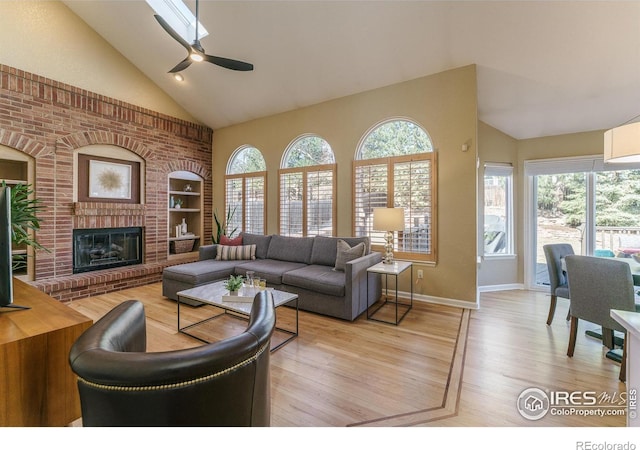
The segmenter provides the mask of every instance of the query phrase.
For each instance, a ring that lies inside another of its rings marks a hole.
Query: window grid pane
[[[302,236],[303,228],[303,200],[304,196],[303,189],[303,176],[302,172],[288,172],[280,174],[280,234],[284,236]]]
[[[333,170],[325,170],[321,171],[309,171],[306,173],[307,197],[307,225],[306,236],[316,235],[332,236],[334,232],[333,209],[333,197],[334,175]]]
[[[266,214],[264,207],[264,200],[266,196],[266,174],[256,172],[245,175],[235,175],[227,176],[225,182],[225,204],[224,219],[226,219],[227,211],[231,211],[233,215],[227,226],[228,231],[236,230],[233,236],[237,236],[241,232],[245,232],[257,234],[264,234],[265,230]]]
[[[405,230],[399,234],[396,250],[406,252],[430,254],[432,252],[431,231],[432,200],[431,194],[431,160],[399,162],[394,164],[394,207],[405,208]]]
[[[233,213],[230,221],[226,224],[227,232],[230,233],[234,230],[233,236],[236,236],[242,229],[243,205],[243,178],[229,178],[226,180],[225,199],[226,208],[225,206],[224,216],[219,219],[226,220],[228,210]]]
[[[265,234],[264,209],[265,203],[265,178],[261,176],[259,177],[245,177],[245,194],[246,200],[244,226],[244,231],[253,234]]]
[[[354,192],[355,232],[355,236],[369,236],[371,240],[372,245],[384,245],[384,231],[373,230],[373,209],[379,207],[386,207],[388,202],[387,198],[388,182],[388,164],[382,164],[360,165],[355,166],[354,180],[355,186]]]

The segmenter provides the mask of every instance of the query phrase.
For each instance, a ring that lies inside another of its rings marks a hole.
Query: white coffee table
[[[252,307],[252,302],[233,302],[223,301],[223,296],[227,295],[228,291],[224,287],[224,281],[218,281],[182,291],[177,293],[178,298],[177,307],[178,332],[188,335],[205,343],[210,343],[210,342],[187,331],[199,325],[225,315],[248,320]],[[187,299],[197,301],[223,310],[223,312],[191,324],[185,326],[181,326],[180,310],[181,304]],[[272,353],[298,336],[298,295],[282,291],[276,290],[272,288],[267,288],[272,294],[277,315],[277,308],[290,302],[295,300],[295,309],[296,313],[295,326],[295,330],[290,330],[276,327],[276,330],[290,335],[288,338],[271,349]],[[257,294],[259,289],[251,288],[251,292],[245,290],[244,295],[253,293]]]

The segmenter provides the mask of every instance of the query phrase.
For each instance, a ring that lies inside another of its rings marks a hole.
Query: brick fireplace
[[[36,255],[31,284],[61,300],[69,300],[159,281],[163,267],[180,262],[168,258],[168,175],[176,170],[189,171],[201,177],[204,208],[203,243],[209,243],[212,232],[212,208],[211,149],[213,131],[207,127],[165,115],[0,64],[0,147],[28,155],[34,170],[34,185],[37,197],[47,209],[39,216],[42,222],[36,239],[51,252],[38,251]],[[112,147],[130,153],[143,162],[141,202],[121,203],[106,201],[88,201],[78,197],[78,178],[75,172],[77,154],[95,145]],[[73,273],[73,229],[117,228],[138,227],[143,230],[142,264],[79,273]]]

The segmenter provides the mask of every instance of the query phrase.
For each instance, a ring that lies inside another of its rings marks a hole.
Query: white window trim
[[[502,176],[507,177],[508,182],[506,188],[506,214],[508,218],[506,222],[507,252],[498,254],[494,253],[487,254],[483,252],[483,257],[488,260],[507,259],[512,259],[516,257],[515,248],[515,230],[514,185],[514,167],[509,163],[496,163],[486,162],[484,168],[483,181],[485,176]],[[484,228],[484,219],[485,215],[483,210],[483,230]],[[483,204],[484,206],[484,197]]]

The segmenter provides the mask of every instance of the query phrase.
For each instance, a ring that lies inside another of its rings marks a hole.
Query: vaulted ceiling
[[[67,1],[63,2],[197,119],[214,129],[471,64],[477,64],[479,119],[518,139],[611,128],[640,114],[640,2],[628,1],[529,1],[266,1],[200,1],[200,20],[211,34],[200,41],[207,53],[254,63],[255,71],[237,72],[204,63],[194,64],[183,72],[186,81],[178,83],[166,72],[186,56],[186,51],[161,28],[145,1]],[[195,1],[185,1],[195,12]]]

